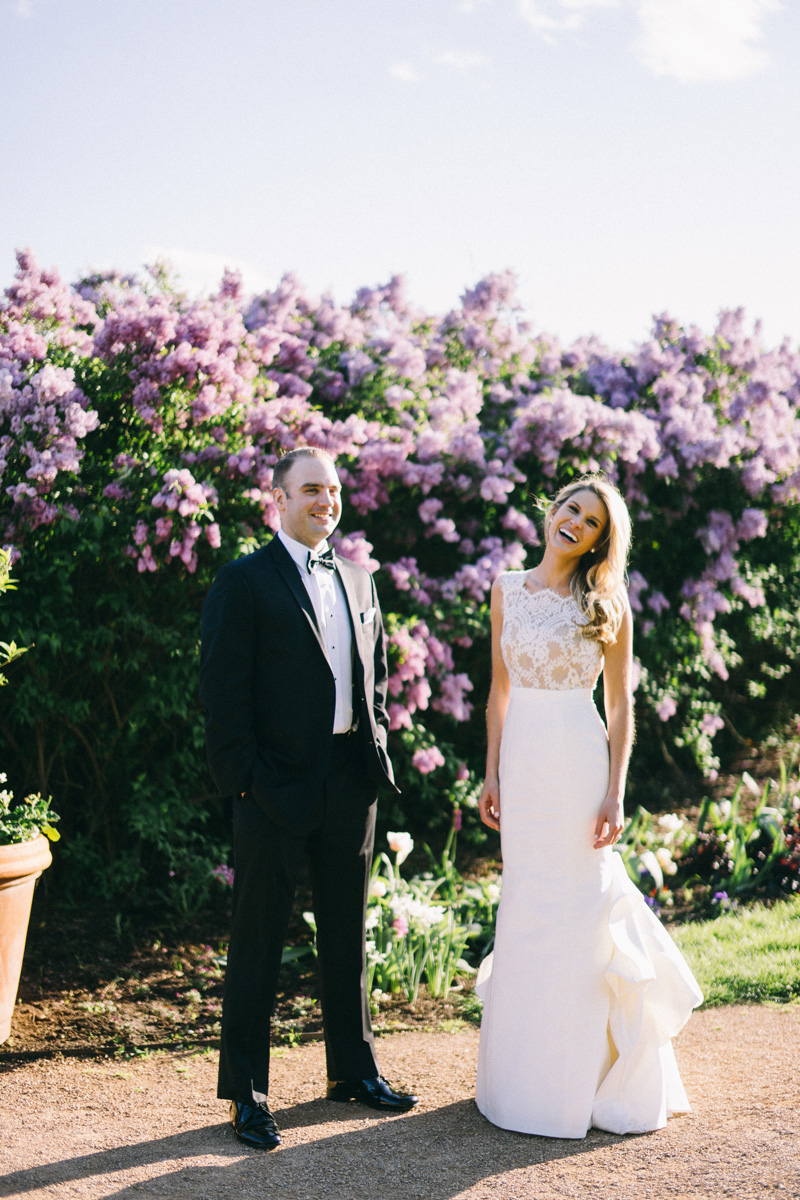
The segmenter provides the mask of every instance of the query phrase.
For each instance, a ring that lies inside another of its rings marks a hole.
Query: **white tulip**
[[[761,788],[751,775],[746,771],[742,773],[741,780],[746,789],[756,796],[760,796],[761,792]]]
[[[661,866],[655,854],[649,850],[645,850],[639,856],[639,861],[641,865],[650,874],[659,890],[663,887],[663,874]]]
[[[387,839],[390,848],[397,856],[396,860],[397,866],[400,866],[410,854],[414,847],[414,842],[409,833],[405,832],[387,832]]]

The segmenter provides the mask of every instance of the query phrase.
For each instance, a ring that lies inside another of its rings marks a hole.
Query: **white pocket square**
[[[360,615],[362,624],[366,625],[373,622],[376,614],[376,610],[375,607],[371,607]]]

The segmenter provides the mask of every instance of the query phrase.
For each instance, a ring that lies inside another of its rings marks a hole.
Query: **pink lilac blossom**
[[[658,616],[670,609],[670,602],[662,592],[653,590],[647,598],[646,602],[648,607]]]
[[[89,407],[85,397],[75,385],[75,370],[46,363],[26,371],[21,368],[0,368],[0,477],[6,484],[5,492],[12,502],[12,511],[5,515],[4,523],[7,534],[52,523],[61,515],[68,516],[75,508],[59,496],[57,500],[46,499],[60,478],[79,475],[85,451],[82,443],[99,425],[98,413]],[[19,482],[8,484],[9,473],[15,475]]]
[[[643,605],[640,597],[643,592],[646,591],[649,585],[639,571],[632,570],[629,575],[628,592],[631,606],[634,612],[638,613],[642,611]]]
[[[428,748],[421,748],[416,751],[412,758],[412,765],[423,775],[428,774],[445,764],[445,759],[441,752],[437,747],[433,746]]]
[[[465,673],[446,674],[439,680],[439,695],[432,701],[432,707],[439,712],[447,713],[460,723],[468,720],[472,714],[473,708],[472,704],[465,699],[465,693],[473,691],[473,684]]]
[[[356,530],[347,535],[338,535],[333,542],[336,552],[345,558],[356,563],[373,574],[380,568],[381,563],[370,555],[374,545],[366,539],[365,532]]]
[[[712,737],[720,730],[724,727],[724,721],[719,715],[712,713],[705,713],[701,719],[700,724],[700,732],[708,736]]]

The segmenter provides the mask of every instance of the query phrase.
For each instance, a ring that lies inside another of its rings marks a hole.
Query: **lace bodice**
[[[504,572],[499,578],[503,596],[502,653],[512,686],[552,690],[564,690],[594,687],[602,668],[602,650],[599,644],[581,636],[579,627],[586,620],[573,596],[564,597],[548,588],[533,593],[525,585],[526,571]]]

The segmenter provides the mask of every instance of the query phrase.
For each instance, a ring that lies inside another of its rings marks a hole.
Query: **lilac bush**
[[[413,307],[398,276],[382,287],[360,289],[350,305],[309,297],[291,274],[264,295],[246,299],[238,275],[227,272],[216,294],[200,301],[183,295],[161,265],[136,278],[107,272],[69,286],[25,251],[0,311],[0,455],[2,536],[17,562],[21,598],[70,585],[73,601],[85,596],[90,577],[106,596],[125,596],[128,635],[147,614],[176,633],[167,658],[190,690],[199,606],[219,564],[254,548],[279,525],[270,490],[276,456],[301,441],[323,446],[336,455],[348,500],[337,551],[376,573],[391,644],[390,715],[404,798],[386,819],[413,825],[447,820],[447,797],[466,762],[476,778],[482,768],[482,708],[488,689],[488,596],[497,573],[536,561],[538,499],[583,470],[604,469],[627,496],[635,523],[630,595],[637,617],[639,747],[632,772],[644,798],[726,766],[741,743],[756,741],[795,708],[800,640],[796,618],[800,572],[800,356],[788,343],[765,350],[740,311],[722,313],[712,334],[656,316],[649,341],[622,355],[587,337],[567,346],[531,327],[518,307],[512,273],[491,275],[463,294],[459,307],[438,318]],[[20,772],[45,791],[86,738],[103,776],[95,708],[115,697],[110,729],[126,740],[127,776],[137,776],[138,835],[147,837],[141,797],[156,794],[159,759],[148,761],[126,721],[143,733],[178,714],[199,746],[194,699],[160,705],[158,680],[141,691],[143,678],[167,669],[162,651],[133,670],[118,661],[121,644],[107,616],[90,657],[104,685],[68,717],[52,702],[46,731],[31,708],[19,717],[5,712],[0,729],[12,758],[21,722],[36,728],[40,751]],[[200,755],[177,770],[181,795],[207,804]],[[20,623],[41,649],[57,613],[46,605]],[[71,651],[62,635],[50,687],[69,689]],[[121,678],[149,698],[149,713],[117,697]],[[39,579],[44,556],[59,566],[58,583]],[[93,839],[104,822],[99,806],[85,828]],[[97,793],[87,768],[75,790]]]

